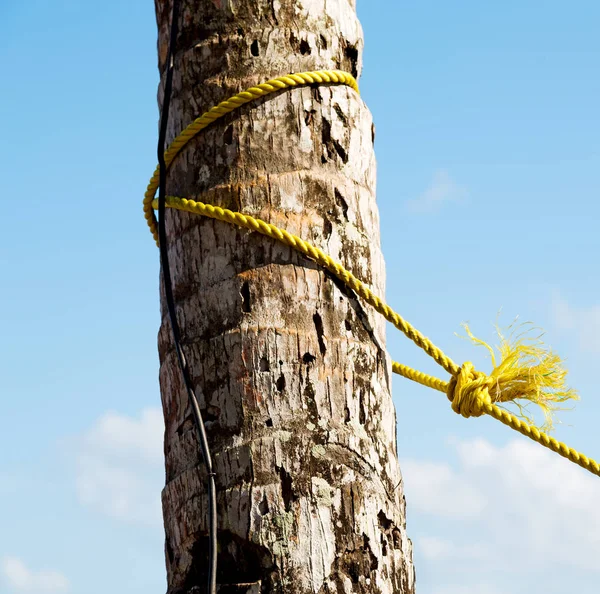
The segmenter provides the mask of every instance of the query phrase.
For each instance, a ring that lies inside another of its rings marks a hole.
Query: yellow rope
[[[319,84],[330,83],[346,85],[359,93],[358,84],[352,75],[343,71],[333,70],[321,70],[292,74],[276,78],[245,90],[211,108],[184,129],[165,151],[165,163],[168,168],[182,148],[201,131],[213,122],[243,105],[251,101],[284,89],[313,84]],[[151,205],[159,185],[159,167],[157,166],[149,183],[144,198],[144,215],[155,240],[158,246],[158,232],[156,218]]]
[[[475,399],[474,406],[479,408],[472,416],[478,416],[485,413],[513,429],[575,463],[595,475],[600,476],[600,465],[594,460],[587,457],[581,453],[541,431],[532,425],[523,422],[514,415],[496,405],[491,403],[486,396],[482,394],[481,398]],[[392,366],[394,372],[413,381],[447,394],[453,394],[455,389],[451,382],[446,382],[393,361]],[[468,362],[462,368],[473,367]]]
[[[466,417],[487,414],[596,475],[600,477],[600,464],[544,433],[532,424],[527,423],[498,406],[495,402],[513,402],[518,398],[524,398],[540,405],[546,412],[553,403],[575,397],[573,392],[563,388],[564,372],[557,357],[536,347],[526,346],[520,343],[510,347],[503,338],[502,361],[496,366],[492,351],[493,371],[488,375],[474,370],[472,363],[466,362],[460,367],[339,263],[315,246],[274,225],[248,215],[185,198],[166,197],[167,207],[194,213],[254,231],[279,241],[313,260],[333,274],[421,348],[451,375],[450,382],[446,382],[393,361],[394,372],[414,381],[447,394],[454,411]],[[189,140],[217,119],[256,98],[287,88],[316,83],[333,83],[346,85],[358,92],[357,82],[350,74],[340,71],[317,71],[289,75],[274,79],[240,93],[212,108],[191,124],[177,137],[165,152],[165,160],[168,167]],[[144,200],[144,214],[154,238],[158,240],[155,212],[158,203],[154,198],[158,185],[158,167],[148,185]],[[469,334],[474,341],[491,348]]]

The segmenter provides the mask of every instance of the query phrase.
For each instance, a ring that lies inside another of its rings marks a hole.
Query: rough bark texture
[[[176,302],[187,356],[199,393],[217,471],[220,552],[218,581],[222,592],[306,594],[347,593],[409,594],[415,591],[411,544],[405,533],[405,502],[396,452],[396,420],[391,398],[391,362],[385,350],[384,322],[334,279],[283,245],[232,226],[184,213],[168,211],[167,220]],[[318,86],[281,92],[240,109],[204,131],[177,158],[168,175],[168,193],[239,210],[274,223],[318,245],[384,295],[384,265],[380,248],[371,115],[362,100],[347,87]],[[239,90],[273,76],[321,68],[340,68],[358,75],[361,67],[362,35],[352,0],[184,0],[177,43],[169,141],[202,111]],[[160,378],[165,419],[166,486],[163,495],[169,592],[204,592],[207,560],[205,472],[199,457],[192,417],[173,348],[163,299],[163,322],[159,334]],[[171,2],[156,0],[160,71],[164,74]]]

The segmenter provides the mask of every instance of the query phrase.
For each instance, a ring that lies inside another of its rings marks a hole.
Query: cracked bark
[[[412,548],[405,529],[405,502],[396,451],[396,419],[390,395],[391,362],[385,351],[385,323],[348,291],[309,261],[270,239],[198,216],[168,210],[167,222],[177,310],[185,350],[199,394],[217,472],[220,557],[218,579],[222,592],[302,594],[352,593],[413,594]],[[203,131],[177,158],[168,175],[167,192],[238,210],[274,223],[318,245],[383,295],[385,278],[376,202],[372,120],[367,107],[353,91],[335,85],[287,90],[241,108]],[[290,72],[336,67],[359,75],[363,42],[353,0],[183,0],[176,50],[174,84],[168,141],[204,110],[247,86]],[[163,321],[159,332],[160,380],[165,422],[166,486],[162,492],[169,594],[203,592],[207,564],[205,472],[200,460],[192,419],[173,348],[162,294]],[[156,0],[160,73],[165,71],[171,1]]]

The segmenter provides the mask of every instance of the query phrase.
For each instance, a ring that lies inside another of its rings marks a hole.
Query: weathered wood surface
[[[386,353],[384,321],[312,263],[274,241],[228,225],[185,213],[168,211],[167,220],[175,293],[186,353],[199,393],[217,471],[220,552],[218,581],[222,584],[259,582],[248,591],[293,594],[359,593],[406,594],[415,591],[411,544],[405,533],[405,502],[396,452],[396,419],[391,397],[391,361]],[[383,295],[385,276],[375,195],[374,129],[369,111],[360,98],[347,87],[323,86],[285,91],[248,105],[207,129],[178,156],[168,175],[168,194],[196,198],[273,222],[321,247]],[[338,0],[182,0],[168,141],[204,110],[247,86],[290,72],[334,67],[359,74],[363,40],[353,1]],[[166,485],[163,496],[169,593],[203,590],[207,562],[205,473],[199,458],[192,418],[174,353],[163,299],[163,322],[159,333],[160,379],[165,421]],[[159,67],[163,74],[167,51],[170,2],[157,0]],[[242,590],[222,587],[222,593]]]

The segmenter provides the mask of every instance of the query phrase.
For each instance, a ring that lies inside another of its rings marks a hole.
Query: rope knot
[[[452,377],[448,385],[447,396],[452,404],[452,408],[456,413],[460,414],[465,418],[481,416],[485,411],[486,405],[492,405],[492,399],[489,391],[494,387],[495,382],[494,378],[488,376],[484,373],[476,371],[471,362],[465,362],[456,375]]]

